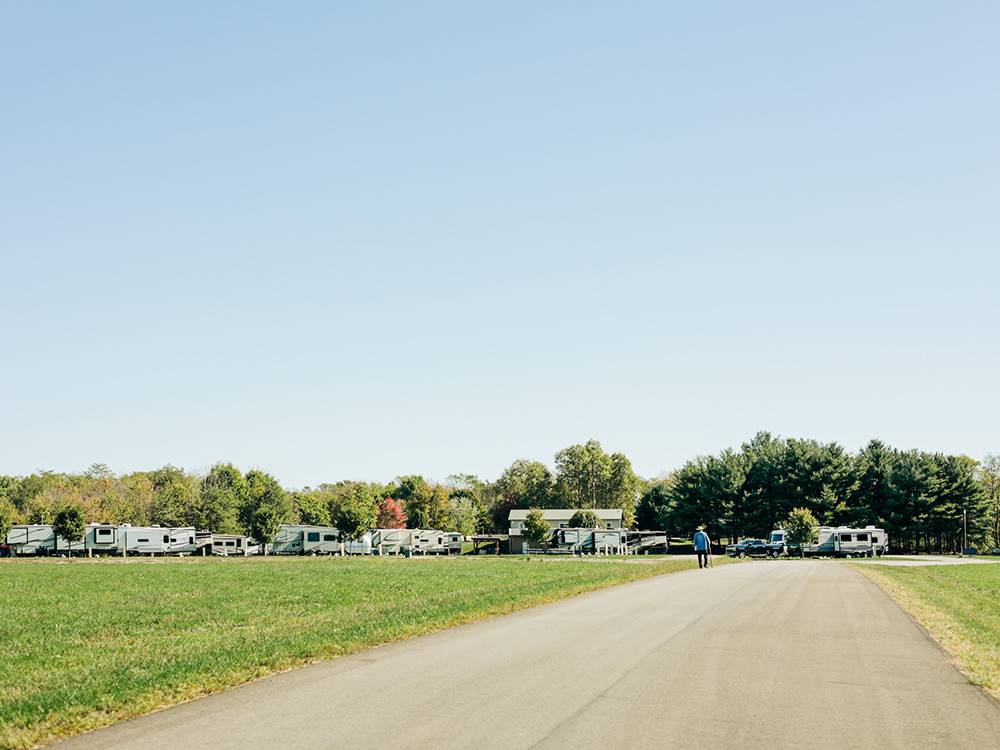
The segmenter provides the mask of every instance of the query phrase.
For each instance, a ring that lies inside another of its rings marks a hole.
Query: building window
[[[611,529],[613,528],[613,524],[611,522],[607,522],[606,525],[606,529]]]

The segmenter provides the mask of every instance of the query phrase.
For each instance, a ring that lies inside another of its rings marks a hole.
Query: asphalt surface
[[[1000,705],[964,679],[934,643],[875,585],[847,564],[818,561],[771,562],[760,561],[676,574],[622,586],[290,672],[70,740],[62,748],[317,748],[437,747],[444,748],[662,748],[666,747],[813,748],[986,748],[1000,745]]]

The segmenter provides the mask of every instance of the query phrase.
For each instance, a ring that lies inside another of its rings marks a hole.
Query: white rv
[[[457,532],[446,532],[435,529],[413,529],[411,535],[410,549],[414,552],[418,552],[422,554],[461,554],[464,536]]]
[[[119,554],[119,527],[112,524],[99,524],[93,523],[86,526],[83,547],[89,553]]]
[[[19,524],[11,527],[6,537],[6,544],[10,546],[12,555],[44,555],[51,554],[55,548],[55,534],[51,525],[41,524]]]
[[[626,538],[626,532],[619,529],[597,529],[593,531],[592,540],[592,547],[595,553],[608,554],[621,554],[627,549]]]
[[[247,537],[242,535],[212,534],[211,551],[211,555],[222,556],[244,556],[248,554],[248,550]]]
[[[171,554],[180,554],[178,555],[192,554],[197,550],[196,531],[194,527],[173,527],[165,529],[169,539],[167,552]]]
[[[281,524],[272,544],[273,554],[333,554],[340,552],[340,542],[339,533],[336,528],[325,526],[294,524]]]
[[[404,548],[411,548],[413,531],[405,528],[381,528],[371,531],[371,543],[373,551],[379,555],[402,555]]]
[[[120,551],[127,555],[149,555],[166,554],[170,549],[170,529],[158,526],[137,526],[123,525],[118,527],[118,546]]]
[[[784,529],[777,529],[771,532],[769,544],[776,549],[780,548],[787,553],[796,555],[800,552],[805,556],[856,557],[872,557],[884,555],[888,550],[888,538],[885,530],[874,526],[867,526],[863,528],[821,526],[817,531],[817,541],[812,544],[805,544],[798,548],[789,549],[787,533]]]
[[[373,536],[371,532],[367,532],[358,538],[353,540],[344,540],[344,553],[350,555],[371,555],[373,548]]]
[[[561,528],[555,532],[551,546],[557,551],[585,553],[624,554],[627,549],[627,539],[626,532],[620,529]]]

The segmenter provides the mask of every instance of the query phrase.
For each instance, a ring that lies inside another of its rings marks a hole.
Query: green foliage
[[[990,548],[1000,547],[1000,455],[988,455],[977,469],[983,503],[986,509],[987,517],[986,524],[989,530],[988,541]]]
[[[597,515],[593,510],[587,509],[578,510],[574,513],[569,522],[570,528],[577,528],[592,529],[603,528],[603,524],[599,519]]]
[[[4,497],[0,499],[0,544],[4,543],[7,535],[15,521],[16,510],[10,501]]]
[[[403,502],[409,527],[414,529],[427,528],[439,529],[448,524],[448,491],[440,485],[431,486],[423,477],[410,475],[399,478],[389,494]]]
[[[664,529],[666,520],[670,511],[670,489],[672,485],[672,480],[655,483],[648,487],[637,503],[635,528],[645,530],[653,530]]]
[[[641,482],[633,471],[630,461],[621,453],[607,454],[596,439],[583,444],[570,446],[557,453],[555,459],[557,469],[556,492],[563,507],[584,508],[621,508],[623,512],[625,526],[630,527],[634,523],[636,503]]]
[[[534,508],[529,511],[523,525],[523,531],[524,535],[529,541],[533,547],[542,547],[547,543],[551,536],[551,527],[545,519],[541,509]]]
[[[152,506],[150,510],[150,521],[154,524],[167,527],[176,527],[196,524],[198,520],[197,516],[198,488],[194,478],[186,474],[182,469],[168,465],[149,473],[154,493]]]
[[[331,514],[331,498],[330,493],[319,490],[308,490],[293,493],[290,498],[296,516],[299,522],[304,524],[328,526],[332,525]]]
[[[240,508],[247,502],[247,489],[246,480],[238,469],[231,464],[218,462],[201,481],[199,491],[198,504],[192,520],[195,526],[215,532],[228,534],[239,533],[240,527],[238,515]]]
[[[53,529],[57,537],[65,540],[69,543],[76,543],[82,540],[86,526],[86,519],[83,511],[79,506],[71,505],[60,510],[56,515],[53,522]]]
[[[448,497],[448,503],[447,520],[444,527],[450,531],[457,531],[465,535],[475,534],[480,527],[481,510],[474,495],[464,490],[453,490]]]
[[[554,479],[548,468],[542,462],[519,459],[506,469],[494,485],[494,491],[500,503],[509,510],[516,508],[523,509],[533,507],[544,508],[559,507],[554,490]],[[502,521],[501,528],[506,522],[506,515]]]
[[[262,544],[268,544],[272,542],[281,524],[289,522],[294,514],[286,493],[272,476],[259,470],[251,470],[246,474],[247,500],[240,510],[239,519],[246,533]]]
[[[818,538],[818,522],[809,509],[803,508],[793,508],[781,526],[786,530],[788,544],[796,546],[815,543]]]
[[[377,506],[378,501],[373,486],[360,482],[346,482],[342,487],[331,504],[331,510],[332,522],[340,532],[342,537],[349,540],[358,538],[375,527],[378,515]]]

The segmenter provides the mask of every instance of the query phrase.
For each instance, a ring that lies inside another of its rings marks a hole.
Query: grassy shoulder
[[[635,564],[633,560],[552,560],[536,558],[423,559],[251,558],[235,560],[2,561],[0,574],[0,749],[28,748],[256,679],[267,674],[604,587],[694,567],[692,560],[659,559],[650,564]]]
[[[877,583],[899,602],[952,656],[959,668],[975,683],[1000,699],[1000,565],[971,565],[897,567],[870,565],[854,565],[859,570]]]

